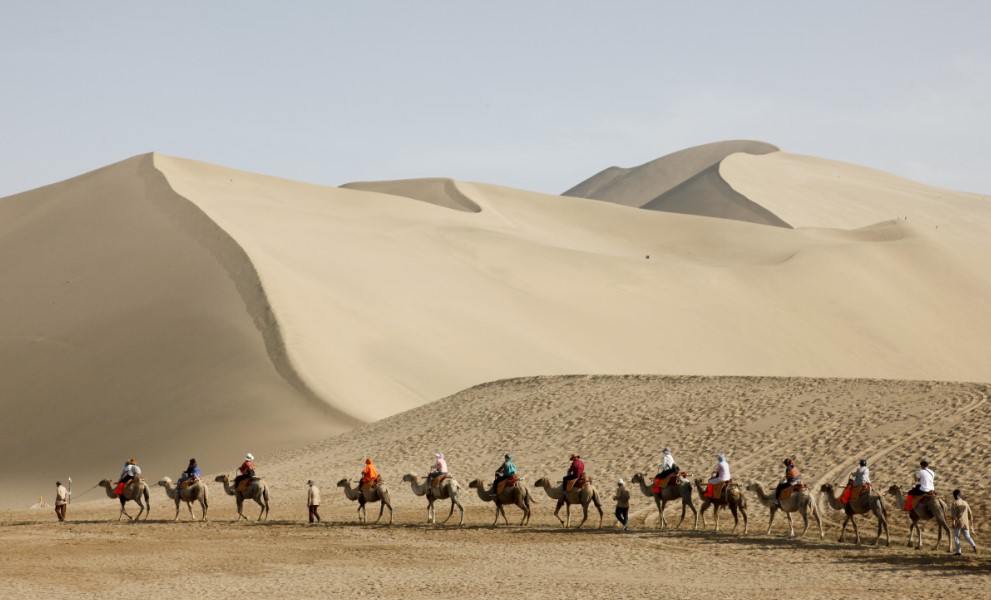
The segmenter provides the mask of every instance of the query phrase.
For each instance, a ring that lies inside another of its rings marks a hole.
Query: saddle
[[[192,478],[190,479],[185,480],[178,486],[181,488],[186,488],[190,487],[198,481],[200,480]]]
[[[679,471],[681,472],[673,473],[663,478],[655,477],[654,484],[652,490],[655,493],[660,493],[662,488],[670,486],[677,486],[683,477],[687,477],[687,473],[684,471]]]
[[[861,486],[853,486],[851,482],[847,487],[847,489],[842,500],[845,503],[850,504],[856,502],[864,494],[870,495],[871,486],[870,482]]]
[[[577,486],[577,489],[582,489],[586,487],[591,483],[591,479],[584,475],[578,479],[569,480],[565,490],[567,492],[574,490]]]
[[[935,490],[917,495],[908,494],[906,497],[906,501],[903,510],[910,511],[917,507],[920,502],[924,502],[937,497],[938,495]]]
[[[249,485],[250,485],[261,479],[260,477],[254,477],[253,477],[240,481],[237,487],[237,491],[245,491]]]
[[[779,497],[779,502],[783,502],[789,498],[793,492],[797,491],[801,491],[805,490],[807,486],[802,483],[796,483],[798,484],[793,484],[782,490],[782,491]]]
[[[715,484],[710,484],[711,492],[707,494],[707,496],[713,504],[720,505],[728,504],[728,492],[733,482],[731,479],[726,481]]]
[[[371,490],[378,487],[381,482],[381,477],[377,477],[371,480],[361,482],[360,487],[361,491],[366,491]]]
[[[517,485],[518,479],[517,475],[512,475],[507,479],[500,482],[499,483],[496,488],[496,494],[498,495],[502,493],[506,487],[514,487]]]
[[[145,480],[140,476],[132,479],[125,483],[118,483],[116,487],[114,492],[117,497],[123,495],[125,488],[133,488],[136,482],[140,480],[143,481]]]
[[[440,483],[448,478],[448,474],[440,474],[432,479],[432,488],[436,488],[440,487]]]

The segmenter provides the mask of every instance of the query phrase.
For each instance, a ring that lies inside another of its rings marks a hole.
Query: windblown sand
[[[860,456],[870,459],[876,486],[909,485],[914,464],[923,456],[934,464],[938,491],[961,488],[977,513],[977,544],[988,547],[989,486],[983,469],[989,458],[988,385],[967,383],[725,377],[563,376],[526,378],[489,383],[299,450],[258,458],[259,469],[273,489],[270,522],[234,523],[233,501],[213,482],[209,523],[190,523],[183,507],[180,524],[167,521],[176,513],[161,488],[154,488],[152,520],[141,524],[116,523],[118,502],[91,493],[70,506],[69,523],[58,525],[49,511],[3,512],[0,522],[3,597],[102,597],[123,584],[131,594],[167,595],[185,586],[208,598],[253,595],[308,598],[339,596],[402,598],[438,593],[471,599],[508,594],[525,597],[656,597],[660,591],[678,597],[914,598],[920,595],[984,597],[991,579],[991,563],[985,554],[956,557],[932,548],[935,527],[927,523],[923,550],[906,549],[908,519],[890,503],[892,547],[837,543],[837,514],[820,502],[827,526],[821,541],[814,526],[803,540],[788,539],[783,519],[765,536],[768,513],[751,495],[749,533],[728,533],[733,521],[723,514],[720,533],[692,530],[690,518],[679,531],[656,531],[656,511],[647,497],[634,493],[630,534],[613,528],[613,480],[656,468],[662,446],[673,446],[678,463],[694,475],[707,476],[717,452],[727,453],[737,482],[760,481],[769,487],[778,479],[782,457],[794,454],[808,483],[842,482]],[[527,481],[563,475],[569,450],[580,451],[603,494],[606,515],[600,531],[597,513],[581,531],[564,531],[552,515],[553,505],[539,489],[531,527],[516,527],[519,510],[507,509],[512,526],[492,529],[493,508],[466,489],[467,526],[425,524],[425,499],[414,496],[400,477],[411,470],[423,474],[437,449],[446,453],[454,476],[465,486],[475,476],[488,481],[503,452],[510,450]],[[374,456],[393,495],[395,526],[357,526],[354,507],[334,485],[339,478],[357,476],[366,455]],[[324,524],[305,525],[305,481],[311,477],[322,487]],[[860,516],[861,534],[871,540],[874,526]],[[668,506],[668,518],[676,522],[677,508]],[[254,519],[257,508],[249,503],[246,512]]]

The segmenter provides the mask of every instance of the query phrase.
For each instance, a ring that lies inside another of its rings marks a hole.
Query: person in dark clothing
[[[617,490],[614,499],[616,502],[615,514],[617,519],[623,526],[624,531],[628,530],[628,516],[629,510],[630,492],[625,486],[623,478],[617,481]]]

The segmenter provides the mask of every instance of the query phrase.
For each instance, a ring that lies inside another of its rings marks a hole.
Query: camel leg
[[[848,524],[851,520],[851,515],[846,515],[843,523],[841,527],[841,533],[839,539],[838,537],[838,542],[844,542],[845,532]],[[854,531],[857,532],[855,521],[854,523]]]
[[[121,511],[118,518],[119,522],[123,516],[128,516],[129,521],[133,520],[131,516],[126,512],[126,500],[122,495],[120,505],[121,503]]]
[[[566,522],[559,516],[559,512],[564,504],[564,500],[559,500],[555,509],[554,514],[554,515],[561,523],[563,526]]]
[[[391,503],[388,503],[387,505],[390,511],[390,518],[389,523],[390,525],[393,524],[393,510],[391,506]]]
[[[810,526],[810,521],[808,512],[808,508],[806,510],[800,513],[803,519],[804,525],[803,531],[799,536],[801,539],[806,534],[808,529]]]
[[[383,516],[386,504],[384,500],[380,498],[380,513],[378,517],[375,522],[375,524],[378,524]]]
[[[773,522],[776,515],[777,509],[772,507],[770,513],[769,522],[769,526],[767,531],[767,535],[770,535],[772,528]],[[734,517],[736,516],[734,510]]]
[[[788,521],[789,531],[789,537],[793,537],[795,536],[793,520],[792,516],[790,512],[785,512]],[[806,521],[807,523],[807,518]]]
[[[588,515],[588,503],[581,503],[582,508],[583,512],[583,518],[582,520],[579,524],[577,528],[580,529],[585,522],[587,521]]]
[[[743,505],[741,505],[737,508],[742,516],[744,525],[744,529],[743,533],[747,535],[749,526],[748,519],[748,515],[746,511],[746,507]],[[734,530],[735,532],[735,527]]]
[[[683,501],[682,504],[682,510],[681,517],[678,524],[677,523],[676,529],[680,529],[681,526],[686,516],[687,511],[687,507],[685,503]]]
[[[460,513],[459,527],[464,525],[464,516],[465,512],[463,507],[459,500],[460,499],[455,498],[454,501],[456,503]],[[452,510],[453,513],[453,507]]]
[[[206,523],[207,517],[208,503],[205,495],[200,501],[202,512],[202,521]]]
[[[696,530],[698,529],[699,514],[697,509],[694,506],[694,504],[689,497],[687,504],[692,511],[694,515],[694,525],[693,529]]]
[[[659,498],[655,496],[655,505],[657,506],[659,517],[658,525],[657,528],[664,529],[665,522],[664,521],[664,509],[666,505],[666,502],[664,502]]]
[[[714,527],[714,531],[717,532],[719,531],[719,517],[720,507],[716,505],[713,505],[714,519],[715,524]]]
[[[265,513],[266,506],[265,505],[260,499],[256,498],[255,499],[256,503],[258,503],[261,509],[257,521],[261,521],[263,516]]]
[[[504,524],[508,526],[509,525],[508,520],[508,518],[505,510],[505,506],[501,505],[500,503],[499,508],[504,520]]]

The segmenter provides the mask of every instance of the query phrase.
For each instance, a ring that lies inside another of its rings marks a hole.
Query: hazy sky
[[[940,186],[991,194],[991,2],[872,1],[782,2],[411,2],[4,2],[0,9],[0,196],[41,186],[150,150],[296,179],[334,185],[357,180],[445,176],[559,193],[609,165],[633,166],[685,147],[725,139],[747,138],[771,142],[786,150],[867,165]]]

